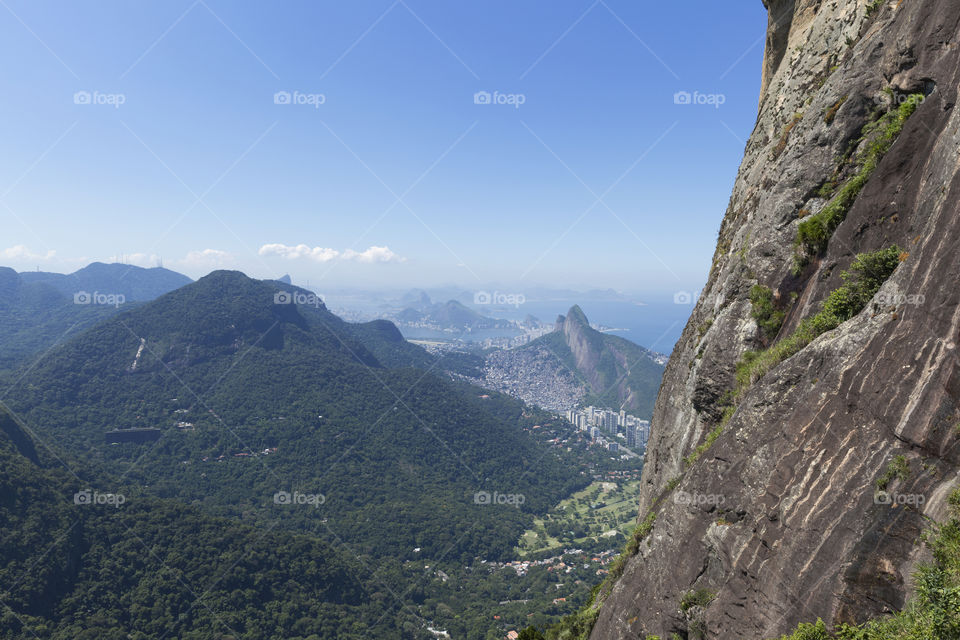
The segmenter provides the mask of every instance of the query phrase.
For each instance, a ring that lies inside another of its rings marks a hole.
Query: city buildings
[[[621,410],[617,412],[607,409],[591,406],[584,408],[567,410],[566,415],[567,420],[581,431],[589,433],[592,439],[596,440],[603,435],[615,437],[619,435],[625,437],[625,445],[629,448],[644,449],[649,439],[650,433],[650,422],[646,420],[641,420]]]

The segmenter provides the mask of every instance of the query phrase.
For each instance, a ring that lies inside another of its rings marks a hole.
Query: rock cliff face
[[[590,327],[589,322],[579,306],[573,306],[565,317],[559,316],[554,329],[562,334],[565,343],[569,349],[576,367],[586,378],[591,388],[604,389],[616,380],[606,380],[604,373],[600,368],[600,363],[603,352],[602,336]],[[626,396],[632,395],[628,389],[624,389],[622,393]],[[629,401],[629,397],[625,397],[624,401]],[[623,366],[627,364],[624,359]]]
[[[670,360],[655,410],[639,515],[656,514],[655,524],[604,599],[591,639],[608,640],[677,634],[684,638],[771,638],[821,616],[828,624],[860,621],[903,606],[913,570],[925,551],[916,542],[929,520],[944,517],[946,493],[960,481],[960,368],[956,346],[960,339],[960,113],[954,108],[960,83],[960,2],[950,0],[764,0],[770,15],[758,118],[721,229],[709,281]],[[898,245],[902,262],[862,312],[822,335],[737,393],[736,366],[744,353],[781,343],[837,289],[856,255]],[[923,99],[853,199],[827,245],[793,270],[799,223],[827,208],[853,175],[846,162],[862,153],[868,125],[919,93]],[[756,284],[770,289],[774,306],[786,315],[777,335],[764,335],[755,319],[749,294]],[[878,481],[906,505],[877,504]]]

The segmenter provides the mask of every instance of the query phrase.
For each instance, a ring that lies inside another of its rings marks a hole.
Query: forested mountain
[[[189,277],[162,267],[146,268],[127,264],[94,262],[70,274],[25,271],[19,274],[23,281],[30,284],[41,283],[47,284],[71,299],[77,292],[82,292],[121,295],[129,302],[140,302],[152,300],[168,292],[193,282]]]
[[[115,307],[104,305],[75,305],[72,296],[68,297],[46,282],[27,283],[12,269],[0,267],[0,370],[13,366],[19,359],[41,352],[64,337],[75,334],[115,311]]]
[[[341,639],[429,637],[419,620],[404,610],[385,616],[383,587],[360,578],[368,574],[354,557],[314,537],[254,527],[231,520],[211,517],[194,508],[136,493],[105,491],[103,483],[92,488],[61,467],[49,471],[32,462],[32,443],[9,414],[0,408],[0,597],[5,609],[0,615],[0,637],[11,639],[70,640],[125,640],[131,638]]]
[[[345,324],[308,293],[273,282],[254,281],[237,272],[216,272],[199,281],[106,320],[49,353],[16,384],[11,405],[29,421],[39,438],[67,456],[81,456],[101,472],[144,487],[149,494],[203,505],[209,512],[263,522],[282,521],[283,526],[355,541],[359,552],[402,559],[417,557],[506,557],[533,511],[545,511],[584,479],[522,430],[543,417],[527,412],[519,402],[446,379],[442,362],[403,340],[391,323]],[[325,495],[321,509],[277,509],[272,498],[281,491]],[[506,507],[475,503],[475,493],[523,494],[524,504]]]
[[[162,268],[146,269],[129,265],[94,263],[72,274],[41,272],[18,272],[0,266],[0,370],[14,366],[17,361],[25,357],[38,355],[58,342],[73,336],[123,307],[150,300],[189,283],[190,278]]]

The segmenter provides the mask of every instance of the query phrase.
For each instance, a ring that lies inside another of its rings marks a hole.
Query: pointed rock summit
[[[565,315],[558,316],[554,332],[533,341],[524,348],[539,349],[558,360],[557,366],[571,370],[586,386],[589,395],[583,401],[615,409],[624,409],[642,416],[650,416],[664,366],[656,362],[656,354],[621,337],[605,334],[592,328],[586,315],[579,305],[573,305]]]

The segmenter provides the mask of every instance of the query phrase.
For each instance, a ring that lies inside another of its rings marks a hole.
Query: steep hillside
[[[583,403],[626,410],[646,419],[651,415],[664,368],[657,362],[656,354],[625,339],[595,330],[579,306],[574,305],[567,315],[559,317],[554,331],[535,340],[516,351],[539,354],[537,366],[540,372],[553,366],[558,381],[570,376],[584,386],[585,394],[581,399]]]
[[[960,336],[960,197],[960,115],[955,108],[960,77],[960,5],[954,0],[767,0],[770,17],[759,113],[721,230],[709,281],[670,360],[655,409],[636,539],[583,618],[579,632],[598,640],[645,637],[770,638],[822,617],[829,629],[842,622],[859,622],[905,606],[915,568],[931,554],[919,537],[931,521],[944,521],[960,463],[960,368],[956,346]]]
[[[117,310],[116,306],[102,305],[75,305],[72,296],[68,297],[50,284],[42,282],[28,283],[12,269],[0,267],[0,370],[17,366],[23,359],[43,351],[59,341],[76,334]]]
[[[420,621],[404,612],[388,616],[369,596],[381,587],[366,584],[357,576],[364,573],[358,562],[316,539],[252,527],[227,520],[206,517],[194,509],[133,494],[91,492],[63,470],[45,470],[23,455],[34,447],[15,421],[0,407],[0,600],[5,606],[0,618],[0,638],[31,639],[204,637],[209,638],[391,638],[430,637]],[[254,583],[246,577],[254,572],[263,578]],[[401,635],[400,626],[406,622],[407,632]]]
[[[279,517],[291,529],[322,532],[352,542],[358,551],[395,559],[500,557],[509,554],[535,509],[544,512],[582,482],[578,474],[520,428],[538,418],[515,401],[447,380],[433,356],[401,339],[394,325],[383,321],[357,325],[343,322],[307,292],[273,282],[256,281],[236,272],[217,272],[133,310],[115,315],[54,350],[16,383],[13,405],[45,442],[52,443],[65,456],[78,457],[157,496],[202,504],[212,513],[272,523]],[[278,512],[272,501],[276,492],[297,490],[326,495],[323,509],[290,509]],[[525,495],[521,508],[493,508],[473,498],[480,491]]]
[[[148,269],[127,265],[94,263],[72,274],[37,272],[18,273],[11,269],[0,267],[0,369],[15,367],[28,358],[40,354],[54,345],[77,334],[102,319],[117,312],[119,308],[151,300],[191,282],[186,276],[162,268]]]

